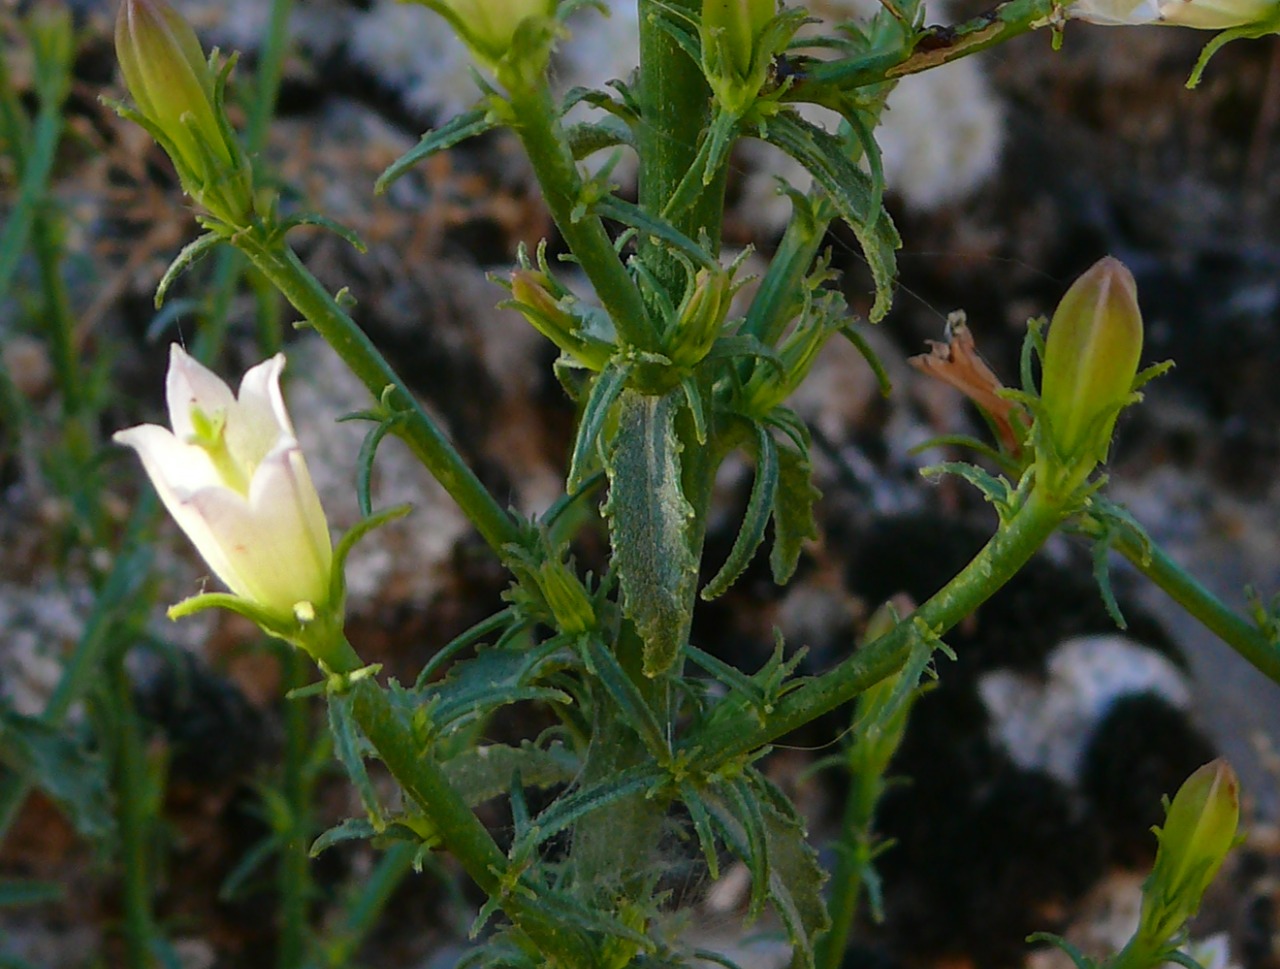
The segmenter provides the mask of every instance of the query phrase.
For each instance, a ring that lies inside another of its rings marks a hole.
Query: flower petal
[[[222,486],[222,480],[205,449],[185,443],[167,429],[156,425],[140,425],[116,432],[112,437],[115,442],[133,448],[140,458],[149,477],[168,505],[166,494],[172,495],[174,501],[184,501],[191,493],[205,488]]]
[[[292,615],[294,604],[304,600],[321,606],[327,601],[332,557],[331,545],[325,518],[298,446],[289,445],[274,452],[263,461],[253,479],[249,501],[227,488],[210,488],[191,495],[183,512],[199,519],[199,524],[190,528],[174,513],[212,568],[233,592],[287,617]],[[197,532],[207,532],[208,544],[202,541]]]
[[[247,371],[241,383],[233,414],[229,415],[226,428],[226,444],[234,460],[250,476],[269,453],[285,443],[296,443],[296,437],[281,395],[279,382],[285,363],[284,354],[277,355]]]
[[[220,411],[230,415],[236,401],[229,387],[215,374],[186,353],[181,346],[175,343],[171,345],[170,363],[166,378],[166,398],[173,432],[180,441],[187,442],[195,432],[190,410],[196,405],[209,417]]]

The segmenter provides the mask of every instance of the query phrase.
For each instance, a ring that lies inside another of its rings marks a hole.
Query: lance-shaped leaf
[[[622,391],[617,404],[617,427],[605,463],[611,485],[606,510],[610,523],[613,563],[621,585],[624,614],[634,623],[644,644],[644,672],[657,677],[674,663],[688,634],[697,576],[697,560],[691,546],[693,510],[682,491],[680,444],[673,425],[684,399],[679,389],[664,396],[649,396],[630,390]]]
[[[779,481],[779,453],[770,431],[762,424],[756,423],[754,428],[756,433],[755,444],[756,467],[753,485],[741,527],[727,559],[719,571],[707,584],[700,594],[704,600],[712,600],[727,591],[747,567],[764,538],[766,527],[777,501]]]
[[[885,316],[891,304],[893,280],[896,269],[895,252],[902,244],[891,219],[878,200],[880,195],[871,179],[853,160],[843,140],[791,112],[782,112],[756,131],[759,137],[781,149],[801,163],[828,194],[843,220],[849,224],[863,249],[875,286],[875,299],[869,314],[871,321],[877,322]]]
[[[452,118],[448,123],[424,134],[418,144],[390,165],[375,182],[375,194],[383,194],[393,182],[405,174],[414,166],[433,155],[486,132],[498,126],[498,120],[488,112],[487,107],[481,106]]]
[[[808,450],[781,446],[777,454],[779,479],[772,510],[774,527],[774,540],[770,556],[770,565],[774,580],[779,586],[787,583],[796,570],[804,541],[818,539],[818,529],[813,509],[822,494],[813,483],[813,470]]]

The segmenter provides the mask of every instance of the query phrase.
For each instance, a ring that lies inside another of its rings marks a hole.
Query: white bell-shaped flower
[[[115,433],[114,440],[135,449],[164,504],[214,572],[234,594],[252,602],[286,623],[321,610],[329,598],[333,553],[327,523],[283,400],[278,381],[286,360],[281,353],[247,371],[235,396],[225,383],[175,344],[171,350],[166,393],[172,431],[156,425],[141,425]]]

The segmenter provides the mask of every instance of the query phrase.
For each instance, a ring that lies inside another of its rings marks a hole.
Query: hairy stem
[[[923,622],[934,635],[942,635],[986,601],[1024,565],[1062,521],[1062,507],[1048,502],[1038,489],[1033,489],[1022,506],[963,570],[911,616],[898,623],[890,632],[863,646],[848,659],[821,676],[809,678],[777,701],[768,719],[762,723],[728,709],[705,728],[689,738],[680,746],[692,752],[703,769],[711,770],[735,758],[745,755],[848,701],[872,685],[900,670],[908,657],[914,639],[921,635],[919,624]]]
[[[600,301],[608,313],[622,342],[646,350],[656,350],[658,335],[648,318],[640,294],[597,215],[589,211],[576,211],[587,201],[583,183],[567,140],[557,120],[558,112],[545,79],[524,88],[515,86],[510,95],[511,124],[524,145],[550,212],[565,241],[592,284]]]
[[[394,430],[457,503],[498,555],[504,555],[504,546],[521,541],[521,532],[514,518],[500,506],[364,332],[282,241],[267,241],[260,232],[246,230],[234,236],[234,242],[322,336],[375,398],[381,400],[388,389],[395,390],[390,403],[403,415]]]
[[[1131,536],[1121,535],[1114,543],[1114,547],[1186,611],[1274,682],[1280,683],[1280,648],[1255,624],[1241,617],[1223,603],[1156,544],[1144,545]]]

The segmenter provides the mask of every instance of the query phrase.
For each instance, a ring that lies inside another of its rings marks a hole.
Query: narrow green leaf
[[[685,654],[692,662],[723,684],[733,693],[741,694],[755,709],[761,709],[765,705],[766,699],[765,693],[755,678],[688,643],[685,648]]]
[[[1127,630],[1127,622],[1115,596],[1111,580],[1109,559],[1113,538],[1112,530],[1108,529],[1101,538],[1094,542],[1091,549],[1093,575],[1106,609],[1112,620],[1120,630]]]
[[[645,701],[635,683],[630,679],[613,653],[595,638],[587,637],[584,643],[584,649],[589,666],[614,702],[626,723],[637,733],[650,755],[662,761],[670,760],[671,752],[668,740],[653,712]]]
[[[91,753],[73,739],[37,718],[24,716],[0,707],[0,762],[17,776],[9,782],[31,784],[43,791],[65,814],[77,831],[88,840],[101,841],[109,835],[113,828],[105,766],[99,757]]]
[[[389,166],[375,182],[375,194],[383,194],[391,184],[406,173],[415,165],[433,155],[497,127],[498,123],[490,114],[486,107],[479,107],[455,117],[442,127],[424,134],[418,144]]]
[[[310,226],[326,229],[345,241],[359,253],[363,254],[367,252],[367,246],[356,231],[321,213],[305,213],[290,217],[280,224],[278,231],[283,232],[302,226]]]
[[[681,384],[694,426],[695,438],[698,444],[705,445],[707,441],[707,423],[706,414],[701,392],[698,387],[696,380],[691,376],[686,376],[681,379]]]
[[[497,632],[506,629],[518,620],[514,607],[507,607],[479,622],[460,634],[434,654],[424,666],[415,683],[415,688],[420,689],[430,683],[435,673],[461,651]]]
[[[373,515],[371,494],[373,467],[378,447],[388,434],[392,432],[404,421],[405,414],[397,413],[377,423],[364,438],[357,456],[357,503],[362,518],[367,519]]]
[[[876,202],[878,194],[871,179],[852,159],[843,141],[788,110],[770,118],[766,127],[757,130],[757,136],[786,152],[808,169],[818,184],[827,192],[841,217],[853,230],[862,248],[875,285],[875,298],[869,315],[872,322],[879,322],[887,313],[892,301],[893,280],[896,270],[895,252],[901,245],[901,240],[888,214]]]
[[[334,754],[345,769],[358,794],[373,829],[379,832],[385,827],[379,798],[366,769],[364,761],[365,740],[359,732],[353,715],[354,692],[344,693],[330,693],[328,700],[329,726],[334,739]]]
[[[779,452],[771,434],[767,428],[757,422],[755,429],[756,470],[748,505],[737,537],[723,566],[701,591],[701,599],[711,600],[726,592],[747,567],[764,538],[767,525],[776,505],[779,481]]]
[[[706,861],[709,875],[712,881],[718,880],[720,876],[717,848],[709,812],[698,791],[690,782],[686,781],[680,784],[681,799],[688,811]]]
[[[599,782],[582,787],[560,797],[539,814],[533,821],[530,836],[540,843],[568,828],[584,816],[626,797],[643,793],[661,783],[666,774],[657,765],[640,765],[622,770]],[[518,855],[523,846],[512,846],[511,855]]]
[[[580,421],[571,459],[566,485],[567,490],[576,491],[593,469],[592,461],[597,452],[596,445],[612,408],[624,388],[631,369],[627,364],[616,365],[611,363],[593,381]]]
[[[226,240],[222,234],[215,232],[207,232],[186,245],[174,259],[166,270],[157,287],[154,299],[154,305],[157,310],[161,308],[169,289],[178,276],[191,267],[215,247]]]
[[[621,147],[635,147],[635,140],[630,129],[621,119],[609,117],[598,121],[577,123],[569,126],[566,131],[566,140],[575,159],[580,160],[602,150]]]
[[[469,805],[474,806],[507,792],[512,776],[518,773],[523,787],[542,788],[571,782],[580,768],[577,759],[561,745],[555,744],[543,750],[526,741],[524,745],[517,747],[495,744],[472,748],[445,762],[441,767],[452,785]]]
[[[596,203],[595,210],[600,216],[614,220],[633,228],[644,234],[663,242],[684,255],[703,268],[716,269],[719,264],[713,255],[666,220],[654,216],[632,203],[610,194]]]
[[[254,874],[259,871],[268,860],[279,851],[281,844],[280,835],[273,834],[260,840],[243,855],[223,880],[218,890],[218,900],[222,902],[232,901],[240,897]]]
[[[779,585],[785,585],[795,573],[805,540],[816,540],[819,536],[814,510],[821,493],[813,483],[813,468],[807,452],[781,446],[778,453],[779,481],[773,508],[774,540],[770,556],[770,564],[774,581]]]
[[[771,901],[786,926],[793,948],[793,966],[812,968],[814,963],[813,946],[815,939],[829,928],[830,922],[822,887],[827,877],[807,839],[803,821],[789,800],[760,773],[752,771],[753,790],[759,795],[771,860],[769,890]]]
[[[682,491],[680,453],[681,445],[674,431],[674,420],[683,399],[679,389],[663,396],[647,396],[631,390],[623,391],[618,402],[618,425],[606,457],[606,470],[610,480],[610,494],[604,510],[609,517],[614,566],[622,589],[624,613],[635,625],[644,644],[644,672],[655,677],[673,665],[688,635],[697,578],[697,560],[691,547],[693,510]]]
[[[370,840],[380,833],[367,818],[348,818],[321,833],[313,842],[309,850],[310,857],[315,858],[328,849],[339,843],[355,840]]]

